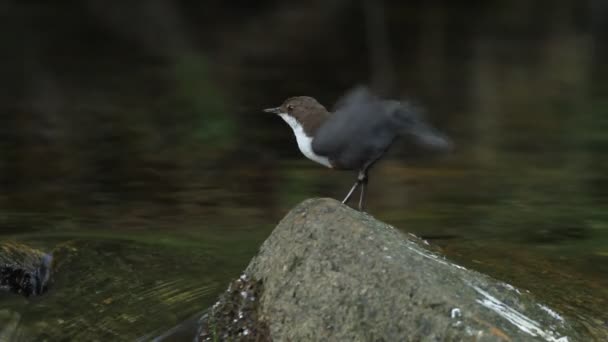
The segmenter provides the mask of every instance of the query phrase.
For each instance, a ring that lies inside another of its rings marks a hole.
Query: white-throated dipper
[[[363,210],[368,173],[369,169],[378,161],[398,137],[410,137],[417,146],[441,151],[450,149],[452,144],[445,136],[438,132],[423,120],[418,110],[409,104],[393,100],[384,100],[372,94],[368,88],[360,86],[353,89],[337,102],[335,111],[331,113],[314,98],[306,96],[289,97],[280,107],[266,109],[263,111],[279,115],[293,130],[300,150],[306,157],[329,168],[358,171],[357,180],[341,203],[346,203],[359,185],[361,187],[358,209]]]

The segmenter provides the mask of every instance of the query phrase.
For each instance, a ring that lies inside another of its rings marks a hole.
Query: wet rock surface
[[[23,295],[27,297],[39,295],[43,294],[48,288],[51,277],[51,267],[52,257],[48,254],[25,245],[9,241],[0,243],[0,289]]]
[[[591,340],[579,327],[548,307],[536,302],[531,295],[479,273],[459,266],[430,251],[422,241],[375,219],[368,214],[355,211],[330,198],[304,201],[287,215],[264,243],[246,270],[244,279],[255,279],[255,305],[239,312],[243,299],[234,282],[220,301],[237,303],[214,308],[222,318],[202,326],[204,334],[198,336],[202,340],[240,340],[242,336],[233,334],[241,327],[234,322],[241,312],[253,315],[244,319],[257,326],[268,326],[268,334],[261,334],[254,340],[299,341],[552,341],[558,342]],[[233,331],[229,335],[211,334],[214,328],[216,332]]]
[[[249,278],[243,274],[241,277],[230,284],[228,290],[220,297],[219,301],[202,316],[200,322],[200,326],[197,338],[200,341],[266,341],[270,340],[268,327],[265,321],[260,318],[258,309],[260,296],[263,291],[263,284],[258,280]]]

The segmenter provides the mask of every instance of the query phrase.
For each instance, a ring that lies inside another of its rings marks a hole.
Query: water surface
[[[54,44],[44,44],[40,28],[21,26],[32,14],[20,6],[13,23],[34,47],[16,44],[5,67],[11,86],[1,95],[0,132],[0,240],[16,240],[64,256],[51,291],[43,297],[26,299],[4,293],[0,297],[0,336],[18,340],[127,340],[159,333],[207,308],[233,277],[237,277],[279,220],[296,204],[310,197],[342,198],[355,180],[355,173],[331,171],[301,157],[289,128],[279,118],[260,112],[292,95],[313,95],[329,107],[348,87],[371,78],[365,41],[357,11],[322,12],[303,7],[298,12],[268,5],[235,12],[220,8],[218,14],[243,19],[205,31],[208,22],[187,21],[201,10],[183,11],[183,20],[194,26],[187,50],[137,35],[147,30],[126,30],[100,13],[90,22],[82,22],[90,10],[47,12],[45,7],[35,15],[40,22],[54,22],[58,12],[67,19],[46,33]],[[406,96],[426,106],[428,119],[454,139],[456,151],[446,156],[423,156],[399,143],[371,172],[367,210],[375,217],[428,240],[451,259],[533,293],[539,300],[578,322],[600,340],[608,337],[608,158],[607,77],[598,40],[603,35],[591,25],[580,24],[581,12],[562,10],[575,2],[560,1],[543,11],[552,20],[519,16],[525,8],[391,5],[388,18],[396,83],[393,95]],[[13,74],[20,62],[26,63],[26,78]],[[267,24],[303,23],[270,30]],[[64,29],[70,22],[83,30]],[[173,27],[169,19],[159,27]]]

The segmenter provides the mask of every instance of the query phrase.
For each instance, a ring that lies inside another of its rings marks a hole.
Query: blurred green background
[[[394,96],[412,99],[426,108],[429,121],[454,139],[456,150],[445,157],[421,158],[398,144],[371,174],[367,211],[379,219],[426,238],[453,260],[529,291],[600,338],[608,337],[608,146],[608,3],[599,0],[511,1],[241,1],[16,1],[4,0],[0,10],[0,239],[15,240],[49,251],[58,248],[67,255],[49,295],[31,300],[0,293],[0,335],[15,340],[130,340],[159,333],[208,306],[245,265],[282,216],[293,206],[308,197],[343,197],[356,175],[328,170],[301,156],[290,129],[283,121],[260,110],[279,105],[287,96],[310,95],[329,107],[345,90],[358,83],[390,84]]]

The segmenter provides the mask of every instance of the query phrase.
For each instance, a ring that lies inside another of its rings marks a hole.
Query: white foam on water
[[[541,304],[537,304],[540,308],[541,309],[546,312],[551,316],[562,323],[563,325],[564,321],[564,318],[556,312],[546,306]]]
[[[476,292],[482,295],[483,299],[477,299],[476,301],[483,306],[493,311],[514,325],[522,331],[534,337],[540,337],[550,342],[569,342],[568,336],[557,337],[555,332],[550,330],[544,330],[538,322],[531,319],[505,304],[477,286],[473,286]]]
[[[501,284],[506,288],[512,291],[514,291],[518,293],[519,294],[521,294],[520,290],[516,288],[510,284],[506,283]]]
[[[558,332],[542,328],[540,323],[531,319],[497,299],[479,287],[472,285],[476,292],[482,295],[483,299],[478,299],[476,302],[493,311],[514,325],[519,329],[535,337],[539,337],[549,342],[569,342],[568,336],[558,336]],[[466,270],[465,267],[452,263],[441,257],[432,253],[426,253],[405,242],[404,246],[422,257],[438,262],[443,265],[458,268],[456,269]],[[559,321],[563,324],[565,320],[559,314],[544,305],[538,304],[540,308],[553,318]],[[520,290],[509,284],[503,283],[504,287],[517,293],[521,294]]]

